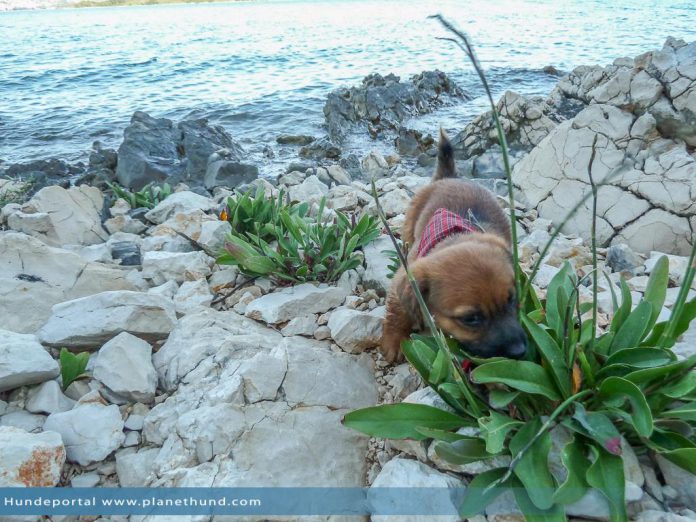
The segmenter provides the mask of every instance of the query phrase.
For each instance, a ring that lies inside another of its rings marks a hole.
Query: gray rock
[[[428,71],[412,77],[409,82],[401,82],[399,77],[392,74],[385,76],[372,74],[364,78],[360,86],[334,90],[328,96],[324,109],[324,113],[330,137],[334,140],[342,140],[354,124],[361,122],[368,125],[370,132],[374,136],[389,129],[394,130],[408,117],[431,112],[435,108],[459,100],[468,98],[463,91],[456,86],[453,81],[440,71]]]
[[[100,403],[89,402],[82,404],[78,404],[74,409],[64,412],[51,414],[46,420],[44,427],[45,431],[54,431],[60,434],[67,450],[67,459],[84,466],[104,460],[111,453],[120,447],[124,439],[123,428],[124,424],[119,410],[116,405],[106,406]]]
[[[299,152],[300,157],[304,158],[317,160],[330,159],[339,159],[342,153],[340,148],[326,138],[321,138],[301,148]]]
[[[298,145],[303,146],[312,143],[315,139],[314,137],[306,135],[293,135],[283,134],[276,138],[277,143],[281,144]]]
[[[290,320],[286,326],[282,328],[281,333],[285,336],[303,335],[304,336],[312,336],[317,327],[317,316],[314,314],[307,314],[307,315],[296,317]]]
[[[688,254],[696,213],[696,204],[691,196],[696,188],[696,161],[687,149],[694,144],[693,98],[696,87],[690,79],[696,68],[696,41],[688,45],[683,41],[668,39],[662,49],[644,54],[633,60],[623,60],[606,67],[579,67],[558,83],[546,103],[558,108],[568,99],[579,100],[585,107],[558,125],[526,156],[515,165],[513,179],[531,207],[536,209],[540,216],[560,223],[579,198],[591,191],[590,172],[596,183],[607,181],[600,189],[597,204],[597,240],[601,243],[624,243],[637,252],[656,250],[684,255]],[[588,201],[564,226],[564,231],[588,238],[592,206]]]
[[[109,341],[99,350],[97,359],[93,369],[93,377],[102,383],[112,392],[130,401],[151,402],[155,396],[157,381],[157,375],[151,359],[152,353],[152,348],[150,344],[124,331]]]
[[[59,434],[51,431],[35,434],[16,428],[4,426],[0,426],[0,487],[55,487],[60,480],[62,468],[66,457],[66,452]]]
[[[372,488],[404,488],[408,487],[427,488],[440,488],[453,490],[451,496],[452,504],[451,509],[453,514],[447,515],[439,513],[437,517],[430,517],[445,522],[458,522],[461,518],[456,514],[458,504],[457,495],[462,493],[465,486],[463,482],[456,478],[431,468],[418,461],[400,458],[395,458],[386,463],[372,484]],[[423,520],[424,516],[405,516],[373,515],[372,520],[376,522],[417,522]],[[371,503],[373,509],[378,511],[387,512],[395,510],[398,506],[388,503],[383,504],[378,501],[378,497],[371,497],[368,491],[368,499]],[[436,500],[430,511],[427,506],[422,506],[424,513],[435,512],[442,507]]]
[[[291,201],[312,203],[313,202],[317,203],[323,198],[327,196],[329,190],[327,185],[319,180],[319,178],[315,175],[310,175],[299,184],[289,187],[288,192],[288,196]]]
[[[257,167],[242,161],[245,156],[244,151],[238,146],[233,149],[224,149],[216,152],[210,156],[205,172],[204,185],[208,190],[218,187],[225,187],[234,188],[253,181],[258,178],[259,171]]]
[[[73,348],[94,348],[104,343],[124,331],[148,340],[158,340],[166,337],[176,322],[176,316],[172,302],[161,296],[125,291],[115,291],[102,293],[87,297],[65,302],[54,306],[52,314],[47,323],[40,329],[38,336],[42,343],[52,346],[67,346]]]
[[[128,453],[124,454],[120,452],[116,454],[116,470],[121,487],[143,487],[147,485],[153,469],[155,460],[159,451],[158,447],[150,449],[143,449],[136,453]]]
[[[195,281],[186,281],[182,283],[173,299],[178,314],[182,314],[191,313],[210,306],[214,295],[210,291],[207,281],[203,278]]]
[[[693,479],[693,475],[687,471],[661,456],[657,455],[656,460],[664,479],[665,484],[674,488],[677,494],[677,500],[685,505],[690,506],[696,505],[696,483]]]
[[[325,285],[316,286],[309,283],[299,285],[274,292],[253,300],[246,309],[246,316],[272,324],[288,321],[296,317],[312,313],[323,313],[342,304],[348,293],[344,288]]]
[[[178,214],[190,214],[199,211],[208,212],[218,207],[213,200],[190,191],[182,191],[176,192],[165,199],[152,209],[145,214],[145,218],[153,223],[160,224],[174,217]]]
[[[39,383],[52,379],[59,375],[60,371],[58,364],[42,346],[34,335],[26,334],[20,334],[6,330],[0,330],[0,392],[16,388],[21,386]]]
[[[360,353],[367,349],[379,345],[382,334],[382,325],[385,309],[381,307],[368,313],[348,308],[340,308],[332,312],[329,318],[328,326],[331,332],[331,336],[339,346],[350,353]]]
[[[141,257],[140,246],[136,243],[128,241],[118,241],[120,242],[115,242],[110,245],[111,256],[113,260],[118,262],[123,266],[137,266],[141,264]]]
[[[606,265],[610,267],[615,272],[622,272],[626,271],[634,273],[636,268],[642,265],[642,261],[639,256],[632,251],[626,244],[619,243],[610,246],[607,251],[606,258]]]
[[[205,176],[209,157],[215,152],[223,148],[233,150],[239,154],[244,153],[241,148],[220,125],[209,125],[207,119],[198,119],[196,120],[186,120],[179,123],[178,127],[182,134],[181,147],[186,158],[186,176],[188,180],[199,181]]]
[[[96,188],[83,185],[79,187],[73,187],[67,190],[58,186],[45,187],[35,194],[33,198],[22,206],[20,210],[9,215],[7,220],[10,228],[38,238],[49,245],[58,247],[69,244],[82,245],[91,245],[104,242],[109,236],[101,224],[101,214],[104,203],[102,193]]]
[[[24,410],[16,410],[4,414],[0,419],[0,426],[6,426],[18,428],[28,432],[36,433],[42,431],[46,418],[44,415],[30,413]]]
[[[153,284],[160,285],[168,281],[175,281],[179,283],[186,281],[204,280],[210,275],[214,259],[201,251],[185,252],[150,251],[145,253],[142,260],[142,276],[146,279],[151,280]]]
[[[80,474],[72,476],[70,483],[73,488],[82,487],[89,487],[87,488],[95,487],[99,484],[100,480],[99,474],[95,472],[89,472]]]
[[[168,179],[182,174],[184,169],[178,147],[182,139],[182,132],[168,119],[156,119],[143,112],[138,111],[133,114],[130,124],[124,131],[124,140],[118,150],[118,160],[116,170],[116,177],[119,183],[126,187],[139,190],[148,183],[155,182],[162,182]]]
[[[75,401],[65,396],[62,391],[58,382],[54,380],[50,380],[28,391],[25,407],[29,412],[36,413],[46,413],[48,414],[70,410],[74,406]]]
[[[388,236],[383,235],[363,248],[365,259],[365,272],[362,278],[364,285],[368,288],[375,289],[380,295],[384,296],[391,284],[391,279],[388,277],[391,273],[388,267],[391,263],[391,260],[385,251],[394,251],[394,246]]]

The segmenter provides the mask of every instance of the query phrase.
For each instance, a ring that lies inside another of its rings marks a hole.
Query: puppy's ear
[[[411,284],[404,271],[398,283],[396,292],[403,309],[403,311],[412,319],[415,329],[423,329],[423,318],[418,300]],[[411,269],[420,292],[427,304],[428,300],[428,292],[429,288],[427,276],[424,270],[420,270],[418,266]]]

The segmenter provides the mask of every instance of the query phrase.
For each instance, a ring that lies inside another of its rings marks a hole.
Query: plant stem
[[[592,326],[592,335],[588,344],[588,351],[593,351],[596,330],[597,326],[598,307],[597,296],[598,289],[597,256],[596,233],[598,189],[594,181],[592,171],[595,159],[598,134],[595,134],[593,139],[591,155],[587,168],[589,181],[590,181],[593,202],[592,211],[591,236],[592,261],[593,271],[593,275]]]
[[[517,222],[515,208],[514,190],[506,137],[500,121],[498,111],[485,75],[466,34],[456,28],[439,14],[431,17],[436,19],[449,31],[454,34],[457,38],[444,38],[445,40],[452,41],[463,50],[471,62],[480,79],[491,107],[492,116],[495,124],[499,142],[502,150],[503,161],[506,178],[510,219],[513,263],[515,272],[516,292],[518,299],[518,313],[522,313],[522,300],[519,299],[521,294],[521,283],[517,235]]]
[[[674,335],[678,323],[687,299],[690,288],[696,274],[696,238],[692,238],[693,243],[692,248],[687,265],[687,267],[677,299],[672,309],[668,323],[657,345],[662,348],[666,347],[669,341]]]

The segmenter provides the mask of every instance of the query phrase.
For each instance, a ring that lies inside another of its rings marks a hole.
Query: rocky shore
[[[359,216],[376,212],[369,185],[373,178],[391,226],[398,231],[413,193],[426,184],[436,157],[433,138],[402,126],[408,117],[431,111],[443,103],[465,103],[467,96],[444,73],[432,71],[410,79],[372,75],[359,86],[330,93],[325,106],[327,136],[281,136],[267,147],[295,146],[298,156],[277,179],[266,179],[227,130],[200,119],[174,122],[136,111],[117,151],[95,145],[86,166],[49,160],[20,165],[1,165],[0,258],[0,486],[200,486],[463,486],[495,462],[453,466],[440,460],[426,442],[373,440],[341,426],[341,417],[352,409],[404,400],[448,408],[406,364],[390,366],[377,354],[392,245],[385,234],[363,249],[363,265],[344,273],[336,284],[280,286],[265,278],[246,278],[237,268],[215,264],[231,226],[217,217],[228,195],[263,185],[266,195],[287,194],[290,199],[315,205],[325,197],[328,208]],[[609,280],[600,279],[600,327],[609,324],[613,285],[625,277],[637,302],[657,257],[669,253],[671,285],[662,315],[668,316],[686,265],[696,219],[696,44],[669,39],[662,49],[604,67],[580,67],[563,77],[547,99],[529,99],[509,91],[497,103],[513,154],[522,265],[528,269],[572,205],[594,183],[599,185],[599,261]],[[693,478],[665,460],[656,468],[628,448],[624,454],[628,507],[635,520],[646,522],[696,520],[696,486]],[[453,137],[460,172],[502,196],[505,192],[501,154],[488,113],[482,115]],[[584,276],[590,270],[589,201],[565,226],[544,259],[536,284],[540,296],[565,260]],[[111,193],[106,182],[134,189],[167,181],[175,192],[151,209],[134,208]],[[340,137],[354,125],[381,139],[394,140],[394,154],[343,155]],[[89,351],[88,375],[62,389],[58,359],[63,346],[74,352]],[[608,504],[594,490],[567,511],[574,519],[609,520]],[[475,521],[523,520],[512,498],[501,496]],[[673,349],[679,358],[696,353],[696,331],[693,327]],[[99,521],[145,520],[153,517],[100,517]],[[581,288],[580,300],[591,300],[590,288]],[[77,520],[63,515],[53,521]]]

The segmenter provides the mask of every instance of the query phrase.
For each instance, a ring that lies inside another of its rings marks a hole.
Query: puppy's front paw
[[[401,339],[397,339],[392,337],[384,337],[380,347],[380,351],[387,362],[391,363],[398,362],[402,362],[404,359],[404,357],[400,347]]]

